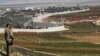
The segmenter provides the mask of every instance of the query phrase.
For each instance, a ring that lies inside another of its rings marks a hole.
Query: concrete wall
[[[58,31],[69,30],[67,27],[65,30],[64,26],[57,26],[55,27],[50,27],[47,29],[13,29],[13,32],[53,32]],[[0,33],[4,33],[4,28],[0,28]]]

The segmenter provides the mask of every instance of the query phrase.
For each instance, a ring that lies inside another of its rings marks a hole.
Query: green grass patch
[[[100,48],[100,45],[90,43],[84,42],[47,42],[41,43],[40,41],[40,45],[43,46],[56,47],[60,48],[64,48],[68,47],[71,48]]]
[[[67,25],[68,26],[70,26],[71,30],[70,28],[69,32],[96,32],[96,31],[100,32],[100,26],[96,26],[90,22],[82,22],[80,23],[81,22],[73,24]],[[66,24],[64,25],[66,26]]]
[[[83,53],[62,53],[58,55],[65,56],[100,56],[100,54],[95,54]]]

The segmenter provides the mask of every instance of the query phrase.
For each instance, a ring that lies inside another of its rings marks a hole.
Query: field
[[[81,32],[74,33],[64,32],[66,31],[62,32],[58,32],[46,33],[15,33],[16,39],[15,37],[16,41],[15,39],[15,45],[18,45],[19,46],[28,48],[33,49],[39,51],[43,51],[53,53],[59,54],[63,56],[70,55],[68,56],[73,55],[80,55],[78,56],[82,55],[95,56],[95,55],[99,56],[100,55],[99,51],[100,53],[100,45],[98,44],[93,44],[96,43],[100,43],[100,37],[99,39],[100,33],[79,33]]]
[[[16,45],[22,47],[28,48],[34,50],[48,52],[58,54],[62,56],[76,56],[74,55],[79,56],[100,56],[100,37],[99,26],[96,26],[90,23],[82,22],[84,23],[77,23],[72,25],[68,25],[72,28],[69,29],[72,29],[68,31],[54,32],[38,33],[34,33],[36,32],[32,33],[24,32],[24,33],[22,32],[14,33],[15,38],[14,45]],[[0,34],[0,43],[4,43],[4,41],[2,40],[4,40],[3,36],[4,38],[3,34]]]
[[[98,44],[93,44],[96,43],[100,43],[100,39],[99,36],[100,38],[100,33],[82,33],[76,32],[78,33],[71,33],[67,32],[63,31],[65,32],[60,32],[44,33],[14,33],[15,37],[15,41],[14,45],[15,45],[28,48],[31,49],[39,51],[43,51],[47,52],[54,53],[58,54],[62,56],[67,56],[65,55],[70,56],[75,56],[73,55],[80,56],[86,56],[84,55],[91,56],[99,56],[100,54],[100,45]],[[3,37],[3,36],[0,35],[0,37]],[[0,38],[2,39],[4,38]]]
[[[54,53],[58,54],[62,56],[75,56],[73,55],[80,56],[98,56],[100,55],[99,51],[100,53],[100,47],[99,42],[100,44],[100,37],[99,39],[100,35],[99,30],[99,26],[96,26],[90,23],[82,22],[84,23],[79,23],[71,25],[69,25],[71,28],[71,30],[67,31],[58,32],[54,32],[48,33],[50,32],[46,33],[20,33],[22,32],[18,33],[15,33],[16,38],[15,43],[15,45],[17,45],[28,48],[33,49],[39,51],[43,51],[47,52]],[[24,43],[26,44],[23,44]]]
[[[83,41],[84,42],[76,41],[76,37],[75,39],[71,38],[69,38],[68,34],[70,33],[66,33],[64,34],[64,33],[61,35],[66,35],[68,37],[62,36],[62,38],[60,34],[63,32],[55,33],[57,32],[54,33],[14,33],[15,35],[15,45],[17,45],[23,47],[29,48],[35,50],[49,52],[59,54],[63,56],[67,56],[65,55],[71,56],[76,55],[80,56],[85,55],[92,56],[90,55],[95,56],[99,56],[100,54],[99,55],[100,49],[100,45],[95,44]],[[72,35],[78,36],[79,33],[76,34],[72,33]],[[52,38],[52,34],[55,34],[53,36],[55,35],[55,37],[53,37]],[[81,38],[83,37],[86,38],[84,36],[81,36]],[[83,33],[79,34],[82,35],[83,35]],[[4,37],[2,36],[1,36],[2,34],[0,36],[1,37]],[[70,37],[72,37],[71,34]],[[84,35],[86,34],[85,32]],[[0,39],[2,40],[3,38]],[[99,32],[98,34],[100,34]]]
[[[14,45],[16,45],[22,47],[28,48],[33,50],[40,51],[48,52],[57,54],[63,56],[100,56],[100,33],[99,29],[100,30],[99,26],[96,26],[91,23],[88,23],[84,22],[82,23],[78,23],[70,25],[69,25],[71,30],[67,31],[68,30],[59,32],[53,32],[39,33],[33,32],[35,33],[22,32],[14,33],[15,38]],[[4,38],[3,34],[0,34],[0,48],[2,48],[2,43],[4,43],[4,39],[3,36]],[[66,26],[68,26],[67,24]]]

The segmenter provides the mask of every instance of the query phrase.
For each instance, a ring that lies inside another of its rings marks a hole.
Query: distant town
[[[72,11],[84,9],[88,8],[88,6],[82,6],[76,5],[78,6],[70,7],[61,7],[51,6],[47,8],[35,8],[31,7],[17,8],[6,8],[2,9],[1,7],[0,12],[0,19],[1,23],[0,21],[0,27],[4,27],[4,22],[5,24],[11,22],[9,23],[14,24],[14,27],[19,28],[23,28],[25,22],[34,17],[40,15],[41,12],[41,14],[52,13],[59,12],[68,11]],[[60,20],[59,18],[58,20]],[[61,17],[60,16],[60,18],[61,18]],[[64,19],[63,18],[63,20],[64,20]],[[62,21],[62,20],[61,19],[61,21]]]

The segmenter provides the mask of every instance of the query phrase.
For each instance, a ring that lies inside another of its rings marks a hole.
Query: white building
[[[11,11],[11,8],[6,8],[6,11]]]
[[[93,22],[93,24],[98,25],[96,26],[100,26],[100,16],[98,19]]]
[[[28,10],[30,9],[33,10],[35,9],[32,7],[26,7],[23,9]]]

